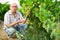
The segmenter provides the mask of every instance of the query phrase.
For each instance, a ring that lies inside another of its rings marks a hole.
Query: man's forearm
[[[5,26],[10,27],[11,27],[17,24],[17,22],[13,22],[15,23],[8,24]]]
[[[25,23],[26,21],[26,19],[22,20],[18,20],[18,21],[5,25],[8,27],[11,27],[17,24],[21,23]]]

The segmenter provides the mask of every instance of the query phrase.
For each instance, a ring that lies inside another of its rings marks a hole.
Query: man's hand
[[[21,19],[22,24],[23,23],[26,23],[27,19],[25,18]]]
[[[20,20],[17,20],[16,24],[17,22],[17,24],[20,23],[26,23],[26,20],[28,19],[24,18]]]
[[[26,23],[27,19],[26,17],[22,20],[24,20],[24,23]]]

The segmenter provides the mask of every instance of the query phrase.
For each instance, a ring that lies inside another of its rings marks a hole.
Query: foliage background
[[[0,3],[0,20],[4,20],[4,15],[9,9],[9,5],[7,3],[3,4]]]
[[[26,14],[27,10],[29,14],[29,11],[31,13],[29,17],[28,16],[28,20],[29,26],[25,35],[25,39],[28,40],[59,40],[60,38],[60,36],[57,35],[60,35],[60,31],[56,31],[58,28],[59,30],[58,23],[60,20],[59,21],[60,16],[59,18],[60,10],[60,1],[55,0],[55,2],[52,2],[52,0],[22,0],[24,1],[20,0],[19,1],[21,6],[22,6],[20,10],[19,8],[20,12],[22,12],[26,17],[27,12]],[[54,34],[55,34],[55,35],[54,36]]]
[[[27,12],[29,13],[29,12],[32,13],[28,16],[28,27],[25,33],[24,38],[25,40],[59,40],[60,39],[60,31],[59,31],[60,30],[59,27],[57,25],[60,22],[60,1],[55,0],[55,2],[52,2],[52,0],[19,0],[21,6],[21,8],[18,9],[23,14],[23,16],[26,16]],[[4,19],[4,15],[9,10],[9,5],[6,3],[6,4],[2,4],[0,3],[1,6],[0,6],[0,20],[3,20]],[[58,29],[58,30],[57,29]],[[56,31],[57,30],[57,31]],[[18,36],[18,35],[17,36]]]

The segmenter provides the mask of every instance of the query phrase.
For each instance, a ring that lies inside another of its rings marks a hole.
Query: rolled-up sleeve
[[[6,14],[4,16],[4,25],[6,25],[10,23],[9,20],[9,16],[10,15]]]

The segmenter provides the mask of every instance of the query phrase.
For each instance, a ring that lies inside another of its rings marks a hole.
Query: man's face
[[[15,13],[17,9],[17,5],[15,4],[11,4],[10,6],[10,10],[14,13]]]

